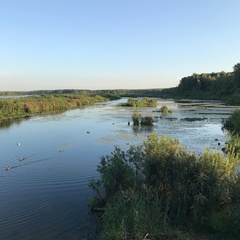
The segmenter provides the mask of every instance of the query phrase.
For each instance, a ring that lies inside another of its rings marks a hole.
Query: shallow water
[[[96,168],[101,156],[111,152],[116,144],[124,150],[128,149],[129,144],[137,144],[147,139],[148,135],[153,131],[160,135],[168,135],[179,140],[189,151],[202,152],[206,146],[217,150],[222,148],[227,138],[221,129],[221,121],[234,111],[234,108],[225,108],[220,105],[213,107],[207,108],[202,105],[196,106],[178,104],[170,100],[158,100],[159,105],[156,109],[148,108],[142,108],[138,110],[143,116],[150,115],[155,117],[154,127],[134,127],[128,124],[135,109],[117,106],[118,102],[126,101],[126,99],[119,100],[96,105],[82,109],[78,109],[55,115],[35,117],[21,121],[15,124],[9,124],[5,127],[0,128],[0,142],[1,146],[0,163],[0,239],[14,240],[47,239],[94,239],[94,222],[87,206],[94,193],[89,189],[88,184],[91,180],[98,177]],[[163,105],[167,105],[173,112],[167,116],[155,111]],[[203,120],[190,122],[183,119],[190,118],[206,118]],[[7,165],[12,166],[9,171],[4,170]]]

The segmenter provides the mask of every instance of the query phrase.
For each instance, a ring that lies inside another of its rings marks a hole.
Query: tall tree
[[[233,67],[234,71],[234,82],[237,88],[238,86],[240,89],[240,63],[238,63]]]

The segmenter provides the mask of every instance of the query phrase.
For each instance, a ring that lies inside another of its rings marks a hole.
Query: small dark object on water
[[[5,167],[6,171],[10,170],[12,168],[9,166],[7,166]]]
[[[188,118],[184,118],[180,120],[185,121],[192,122],[197,121],[203,121],[207,119],[208,118],[203,117],[205,118],[190,118],[186,117]]]
[[[220,142],[218,142],[218,146],[220,146]]]
[[[130,126],[130,122],[128,120],[128,126]]]
[[[87,131],[88,134],[90,134],[90,131]]]

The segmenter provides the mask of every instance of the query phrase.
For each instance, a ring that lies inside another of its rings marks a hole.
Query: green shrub
[[[139,99],[129,98],[131,99],[128,99],[127,103],[120,104],[120,106],[137,107],[157,107],[158,103],[156,99],[151,99],[147,98]]]
[[[146,116],[142,118],[141,121],[141,125],[144,126],[152,126],[154,121],[154,118],[151,116]]]
[[[164,105],[164,106],[161,107],[160,110],[163,114],[166,114],[171,113],[171,112],[168,107]]]
[[[240,109],[236,110],[235,110],[233,114],[227,119],[223,121],[223,128],[229,131],[231,134],[236,135],[240,135]]]
[[[142,117],[142,115],[137,112],[134,112],[133,116],[132,114],[133,125],[136,126],[142,125],[143,126],[152,126],[154,121],[154,118],[152,116],[148,116]]]
[[[126,153],[116,146],[114,152],[113,152],[109,155],[108,155],[101,157],[101,161],[100,164],[97,169],[101,176],[101,180],[97,183],[98,186],[102,185],[104,187],[105,193],[107,197],[112,196],[117,193],[120,189],[122,190],[127,189],[133,187],[135,180],[134,170],[131,165],[129,159],[129,154]]]
[[[147,141],[138,146],[130,146],[129,150],[125,152],[116,147],[113,153],[102,158],[98,168],[101,178],[98,182],[105,190],[105,197],[108,203],[107,211],[103,216],[103,233],[106,237],[105,239],[123,239],[130,235],[129,239],[140,239],[148,232],[152,233],[151,238],[156,240],[162,230],[167,231],[174,226],[177,227],[195,229],[205,231],[211,230],[216,233],[227,234],[234,224],[234,230],[231,236],[235,236],[240,230],[239,219],[240,214],[239,193],[235,193],[240,190],[237,171],[240,161],[236,154],[229,153],[225,156],[207,149],[202,155],[198,155],[187,152],[186,148],[181,146],[178,140],[167,137],[159,137],[154,133],[149,136]],[[115,232],[120,235],[112,236]],[[154,229],[156,225],[159,230]],[[158,212],[158,217],[154,214]],[[96,189],[99,186],[95,184]]]
[[[140,115],[138,112],[134,112],[134,114],[132,116],[133,124],[136,126],[138,126],[140,123],[142,119],[141,113]]]

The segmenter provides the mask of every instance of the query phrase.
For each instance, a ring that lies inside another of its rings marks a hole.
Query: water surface
[[[126,99],[93,105],[82,109],[72,110],[61,114],[36,117],[8,124],[0,128],[0,142],[1,146],[0,163],[0,239],[12,240],[49,239],[53,240],[70,239],[95,239],[94,231],[95,227],[94,222],[87,206],[94,193],[88,188],[89,180],[98,178],[96,168],[101,156],[111,152],[116,144],[124,150],[128,149],[129,144],[137,144],[147,139],[148,135],[153,131],[160,135],[168,135],[174,138],[178,138],[182,144],[186,146],[189,151],[202,152],[206,146],[217,150],[222,148],[227,138],[221,129],[221,121],[234,111],[234,108],[226,108],[219,105],[208,107],[201,105],[187,105],[175,103],[171,100],[159,100],[158,108],[142,108],[138,110],[143,116],[150,115],[155,117],[154,127],[132,127],[131,116],[136,109],[116,106],[120,102],[128,100]],[[163,115],[157,111],[162,105],[167,105],[173,112],[168,115]],[[204,120],[194,121],[185,121],[184,118],[204,118]],[[4,170],[7,165],[12,166],[9,171]]]

